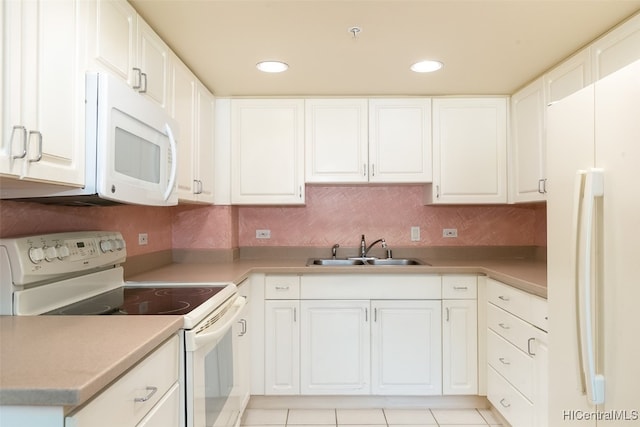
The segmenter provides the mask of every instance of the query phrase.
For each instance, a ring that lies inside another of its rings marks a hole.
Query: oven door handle
[[[242,297],[237,297],[228,312],[217,322],[201,331],[196,333],[193,339],[193,342],[196,348],[201,347],[210,343],[215,342],[224,336],[225,333],[231,328],[233,324],[240,316],[243,308],[246,304],[246,298]]]

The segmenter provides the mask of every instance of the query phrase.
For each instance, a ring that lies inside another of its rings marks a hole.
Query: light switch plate
[[[420,241],[420,227],[418,226],[412,226],[411,229],[411,241]]]

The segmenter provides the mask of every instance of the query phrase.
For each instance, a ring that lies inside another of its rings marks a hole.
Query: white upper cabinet
[[[427,190],[426,203],[445,204],[506,203],[507,199],[507,158],[507,98],[439,98],[433,100],[433,185]]]
[[[118,76],[124,80],[134,89],[168,110],[170,109],[168,101],[169,62],[170,50],[161,39],[135,11],[129,3],[123,0],[98,0],[90,3],[93,10],[90,27],[89,48],[91,58],[90,69],[105,70]]]
[[[108,71],[126,81],[131,86],[135,85],[133,69],[137,66],[137,13],[127,1],[97,0],[91,3],[92,11],[89,36],[91,41],[89,44],[92,62],[92,66]]]
[[[640,58],[640,14],[637,14],[599,39],[590,46],[593,72],[594,82],[632,63]]]
[[[1,103],[4,114],[2,125],[2,145],[0,153],[0,174],[24,179],[76,186],[83,186],[85,173],[84,102],[85,89],[84,78],[84,55],[83,21],[85,2],[77,0],[64,0],[46,1],[41,0],[27,2],[15,1],[3,2],[3,62],[4,92]]]
[[[348,183],[368,182],[368,103],[366,99],[305,99],[305,167],[306,182],[313,183],[333,183],[337,182]]]
[[[231,129],[232,163],[231,200],[233,204],[304,204],[304,99],[233,99],[231,107]]]
[[[431,116],[431,99],[407,99],[370,99],[369,104],[369,175],[371,182],[390,183],[398,182],[423,183],[432,181]]]
[[[305,114],[306,182],[315,183],[419,183],[431,181],[431,100],[422,98],[390,99],[309,99],[305,100]]]
[[[180,138],[178,142],[179,156],[177,185],[179,200],[189,202],[213,203],[214,145],[213,135],[214,127],[214,97],[197,79],[191,71],[175,56],[171,63],[170,83],[171,91],[171,115],[178,121],[180,128]]]
[[[168,108],[167,98],[169,59],[170,51],[168,47],[162,40],[146,23],[139,15],[137,28],[138,34],[138,64],[134,71],[140,78],[133,87],[146,96],[151,99],[164,108]]]
[[[544,93],[543,79],[540,78],[512,96],[511,101],[511,137],[509,141],[510,147],[509,153],[510,157],[510,202],[527,202],[544,200],[546,191],[545,160],[545,117],[546,105]]]
[[[545,110],[547,104],[555,102],[587,86],[592,82],[590,49],[586,48],[565,61],[544,75],[543,78],[545,90]]]

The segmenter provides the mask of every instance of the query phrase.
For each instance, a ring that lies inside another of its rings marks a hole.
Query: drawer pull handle
[[[507,398],[504,398],[500,400],[500,404],[505,408],[508,408],[512,405],[505,399]]]
[[[290,287],[288,286],[277,286],[274,288],[278,291],[286,291],[290,289]]]
[[[506,365],[510,365],[511,363],[507,360],[504,358],[499,358],[499,360],[502,364]]]
[[[241,325],[241,330],[238,336],[241,337],[247,334],[247,323],[246,319],[241,319],[237,322]]]
[[[528,341],[527,348],[528,354],[534,356],[535,354],[531,349],[531,344],[534,340],[535,342],[535,338],[531,337],[533,338],[529,338]]]
[[[457,291],[464,291],[468,290],[468,287],[466,286],[454,286],[453,289]]]
[[[151,399],[151,398],[158,390],[158,388],[153,386],[147,386],[145,390],[149,392],[147,396],[133,399],[136,402],[145,402]]]
[[[499,325],[502,329],[509,330],[510,328],[510,326],[503,323],[499,323]]]
[[[500,295],[502,296],[497,297],[503,301],[507,302],[511,300],[510,299],[508,296],[504,296]]]

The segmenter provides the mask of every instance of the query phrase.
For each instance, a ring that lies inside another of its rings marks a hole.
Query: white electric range
[[[246,301],[244,297],[238,295],[236,286],[231,283],[128,283],[124,281],[122,264],[126,259],[126,244],[120,232],[82,231],[0,239],[0,315],[183,315],[183,325],[180,335],[182,347],[180,377],[182,394],[181,413],[182,425],[189,427],[230,426],[236,425],[246,402],[239,394],[236,362],[240,358],[237,340],[246,333],[246,322],[243,318]],[[232,327],[237,323],[241,325],[237,333]]]

